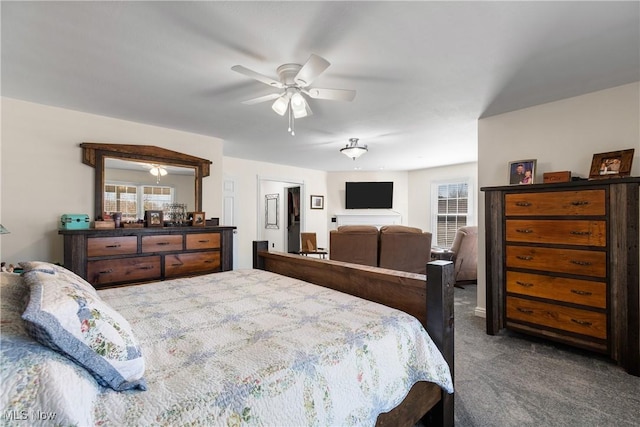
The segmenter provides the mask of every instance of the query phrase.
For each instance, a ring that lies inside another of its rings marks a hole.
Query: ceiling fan
[[[281,116],[288,112],[289,116],[289,127],[288,131],[295,136],[294,119],[304,117],[313,114],[303,94],[315,99],[350,101],[354,99],[356,92],[353,90],[320,88],[310,87],[311,83],[331,64],[327,60],[313,53],[304,65],[296,64],[283,64],[276,69],[280,80],[276,80],[240,65],[235,65],[230,69],[280,90],[281,92],[267,95],[243,101],[243,104],[251,105],[272,100],[275,100],[271,108]]]

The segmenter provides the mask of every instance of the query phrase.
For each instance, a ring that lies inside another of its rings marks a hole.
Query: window
[[[470,224],[471,216],[471,209],[469,185],[469,180],[465,179],[456,181],[437,183],[432,186],[432,194],[434,194],[432,205],[433,218],[432,222],[433,238],[434,246],[450,248],[455,237],[456,232],[459,228]]]
[[[144,210],[163,210],[164,205],[168,203],[173,203],[173,198],[174,192],[172,187],[110,183],[105,183],[104,190],[104,206],[105,212],[122,212],[122,221],[134,221],[144,217]]]

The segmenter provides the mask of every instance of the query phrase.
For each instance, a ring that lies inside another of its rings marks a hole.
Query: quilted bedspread
[[[1,373],[3,391],[0,397],[4,425],[47,425],[152,426],[204,425],[209,426],[325,426],[374,425],[378,415],[398,406],[415,382],[423,380],[436,383],[449,392],[453,391],[449,368],[422,326],[415,318],[397,310],[294,279],[259,270],[239,270],[196,277],[99,291],[101,298],[128,320],[141,347],[146,366],[147,391],[133,390],[118,392],[102,387],[80,366],[29,338],[19,317],[26,289],[17,279],[8,284],[3,275]]]
[[[100,395],[95,410],[95,422],[102,425],[217,425],[280,426],[373,425],[378,415],[398,405],[415,382],[422,380],[435,382],[451,393],[453,388],[448,367],[441,355],[418,321],[403,312],[294,279],[259,270],[239,270],[148,285],[101,291],[100,296],[129,320],[143,349],[147,370],[148,391],[119,393],[107,391]]]

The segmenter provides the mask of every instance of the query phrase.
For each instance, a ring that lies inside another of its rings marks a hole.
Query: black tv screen
[[[345,191],[346,189],[346,209],[391,209],[393,200],[393,182],[346,182]]]

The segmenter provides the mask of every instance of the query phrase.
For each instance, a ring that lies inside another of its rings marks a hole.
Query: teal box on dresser
[[[63,230],[84,230],[90,228],[90,217],[86,214],[63,214],[61,217],[60,226],[59,228]]]

